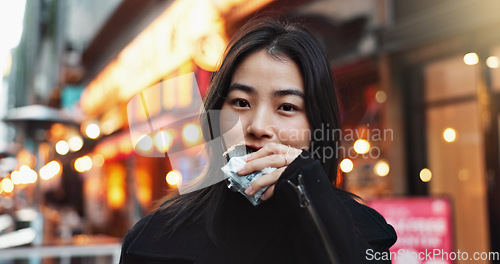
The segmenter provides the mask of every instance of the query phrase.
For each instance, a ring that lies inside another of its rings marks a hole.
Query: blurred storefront
[[[394,92],[400,94],[405,126],[409,195],[445,196],[451,199],[453,206],[454,248],[469,252],[500,252],[500,230],[498,182],[500,178],[499,161],[499,71],[498,67],[500,38],[498,31],[500,20],[497,10],[500,6],[497,1],[395,1],[393,23],[383,34],[383,49],[391,73],[390,77]],[[486,260],[473,263],[491,263]]]

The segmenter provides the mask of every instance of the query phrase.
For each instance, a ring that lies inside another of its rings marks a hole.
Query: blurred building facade
[[[85,221],[85,232],[106,234],[121,237],[132,224],[155,207],[155,202],[168,194],[175,194],[176,188],[165,181],[166,174],[177,166],[164,158],[147,158],[135,153],[128,130],[127,103],[134,95],[147,88],[184,73],[194,72],[202,95],[206,92],[210,76],[227,41],[239,27],[258,12],[267,11],[296,17],[305,23],[320,40],[331,63],[333,75],[341,102],[344,144],[342,175],[338,184],[368,200],[383,197],[420,196],[447,196],[453,201],[455,249],[469,251],[500,251],[500,225],[498,183],[500,175],[499,165],[500,73],[497,62],[500,55],[500,36],[494,32],[500,21],[494,10],[500,7],[495,1],[451,0],[442,1],[380,0],[299,0],[287,1],[275,0],[153,1],[115,0],[109,1],[32,1],[28,4],[24,39],[18,49],[18,62],[14,60],[10,86],[13,100],[9,100],[9,109],[36,104],[53,107],[70,116],[76,125],[54,121],[39,134],[39,144],[26,143],[27,136],[16,136],[16,142],[34,156],[40,156],[39,145],[44,145],[44,164],[30,164],[37,170],[53,159],[59,161],[63,171],[49,181],[59,182],[44,188],[44,200],[52,205],[73,207]],[[167,99],[158,97],[155,108],[158,112],[168,104],[188,100],[192,86],[186,86],[186,92]],[[80,137],[82,146],[60,153],[55,147],[63,140],[68,145],[72,137]],[[354,145],[360,139],[368,141],[369,150],[365,156]],[[28,131],[22,124],[17,131],[21,134]],[[464,60],[466,53],[477,53],[476,63],[473,54]],[[93,136],[89,127],[98,126]],[[425,167],[433,174],[425,174]]]
[[[444,195],[452,199],[454,211],[455,248],[472,251],[487,251],[500,252],[499,234],[500,220],[498,212],[499,149],[498,74],[498,47],[500,39],[495,29],[500,21],[495,11],[500,5],[495,1],[394,1],[393,26],[382,33],[383,53],[387,54],[394,91],[398,93],[404,106],[400,109],[404,118],[409,193],[434,196]],[[422,181],[422,168],[429,168],[432,175],[428,182]]]

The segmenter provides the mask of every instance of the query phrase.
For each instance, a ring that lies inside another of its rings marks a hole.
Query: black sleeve
[[[386,223],[385,219],[373,209],[360,204],[342,191],[333,187],[319,161],[313,159],[308,151],[303,151],[301,155],[291,163],[283,173],[276,185],[275,196],[284,211],[283,213],[295,218],[299,221],[296,232],[296,254],[298,259],[305,256],[313,259],[313,263],[340,263],[344,264],[361,263],[390,263],[390,260],[367,260],[371,257],[366,252],[388,252],[389,247],[396,242],[396,234],[392,226]],[[304,201],[304,197],[300,198],[299,185],[304,191],[308,201]],[[336,259],[332,261],[332,253]]]

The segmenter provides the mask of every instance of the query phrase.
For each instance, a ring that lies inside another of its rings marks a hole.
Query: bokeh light
[[[455,141],[456,139],[457,134],[455,130],[452,128],[446,128],[443,133],[443,137],[445,141],[450,143]]]
[[[22,184],[26,184],[35,183],[38,177],[38,174],[28,166],[26,165],[22,165],[18,171],[13,171],[10,176],[13,184],[17,185]]]
[[[374,168],[374,172],[379,176],[382,177],[387,176],[390,170],[389,164],[384,160],[380,160],[375,164]]]
[[[499,57],[493,56],[491,56],[487,58],[486,63],[489,68],[495,69],[500,67],[500,62],[498,58]]]
[[[383,91],[377,91],[375,95],[375,99],[378,103],[382,104],[386,102],[387,98],[387,94]]]
[[[10,179],[6,178],[4,178],[1,182],[2,188],[4,192],[8,193],[12,192],[14,188],[14,184],[13,183]]]
[[[60,141],[56,143],[55,148],[57,153],[61,155],[66,155],[69,151],[69,144],[64,140],[60,140]]]
[[[28,166],[26,165],[24,165],[20,167],[19,172],[20,184],[27,184],[36,182],[36,181],[38,177],[37,173]]]
[[[79,150],[83,147],[83,140],[81,136],[77,135],[75,135],[68,140],[69,148],[71,151],[75,152]]]
[[[91,123],[86,127],[85,132],[88,138],[95,139],[99,137],[100,135],[100,129],[98,125],[94,123]]]
[[[88,156],[84,156],[75,160],[74,165],[75,170],[79,172],[83,172],[88,171],[92,168],[92,159]]]
[[[363,139],[359,139],[355,141],[354,146],[354,150],[359,154],[365,154],[369,152],[370,148],[370,144],[367,140]]]
[[[477,54],[475,53],[467,53],[463,58],[464,63],[468,65],[474,65],[478,63],[479,62],[479,58]]]
[[[350,159],[346,158],[347,159],[343,159],[340,164],[340,168],[344,173],[348,173],[352,171],[353,167],[354,166],[352,161]]]
[[[176,170],[171,170],[173,171],[168,172],[166,176],[166,182],[171,186],[176,186],[181,182],[182,178],[182,177],[180,172]]]
[[[19,171],[15,170],[17,171],[12,171],[10,175],[10,179],[12,180],[13,184],[17,185],[21,183],[21,179],[20,176]]]
[[[432,173],[429,169],[425,168],[421,170],[419,176],[420,174],[420,179],[424,182],[429,182],[432,178]]]
[[[154,142],[155,148],[159,151],[163,153],[167,152],[170,148],[172,146],[173,140],[172,136],[166,131],[160,130],[154,137]]]
[[[57,160],[56,162],[55,160],[48,163],[40,169],[39,174],[41,179],[46,180],[50,179],[58,174],[61,170],[61,165]]]

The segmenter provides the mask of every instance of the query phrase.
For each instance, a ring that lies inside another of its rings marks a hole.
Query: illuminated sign
[[[190,61],[203,61],[202,65],[215,71],[215,66],[226,45],[226,40],[224,36],[224,25],[215,6],[209,1],[189,0],[175,2],[120,52],[116,58],[89,84],[82,96],[82,108],[87,114],[94,115],[98,114],[110,104],[127,101],[146,87],[157,82],[171,72]]]
[[[453,250],[452,241],[453,241],[452,234],[453,232],[451,223],[452,215],[451,203],[448,199],[442,198],[434,198],[423,197],[419,198],[403,198],[376,200],[369,203],[369,206],[373,208],[383,215],[389,224],[395,228],[398,238],[396,242],[390,249],[391,255],[387,256],[396,264],[417,263],[454,263],[453,259],[456,254]],[[373,254],[366,256],[374,259],[378,256],[373,251]]]

